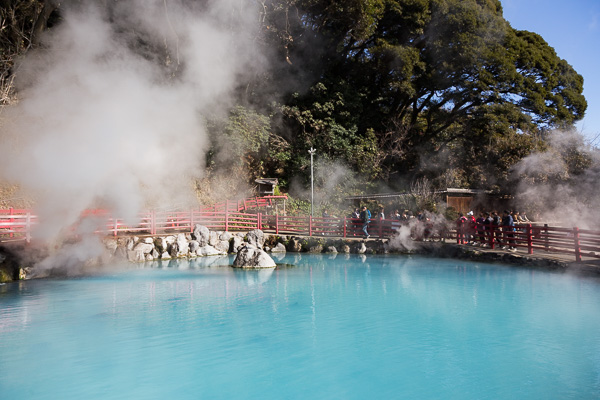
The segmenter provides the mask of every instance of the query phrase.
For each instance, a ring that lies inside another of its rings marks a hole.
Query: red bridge
[[[287,235],[350,238],[359,238],[363,236],[361,221],[353,218],[339,217],[288,216],[261,212],[276,205],[277,200],[285,200],[288,196],[265,196],[236,201],[229,201],[193,210],[181,211],[150,211],[139,214],[139,223],[134,226],[126,225],[123,220],[112,216],[105,210],[86,210],[81,218],[93,217],[101,219],[101,227],[97,230],[97,234],[114,236],[136,234],[161,235],[183,232],[191,232],[196,224],[203,225],[212,230],[229,231],[245,231],[260,229],[268,233]],[[373,219],[369,225],[369,234],[375,238],[389,238],[402,229],[414,240],[426,240],[455,241],[460,244],[473,243],[493,249],[498,246],[509,246],[526,250],[530,254],[539,251],[574,255],[576,261],[581,261],[582,256],[600,258],[600,231],[547,226],[519,225],[512,227],[502,227],[484,224],[458,225],[453,223],[441,224],[414,221],[404,226],[399,220]],[[38,217],[29,210],[9,209],[0,211],[0,241],[31,240],[34,226],[39,223]]]

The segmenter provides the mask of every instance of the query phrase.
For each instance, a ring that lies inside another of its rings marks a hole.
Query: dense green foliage
[[[499,0],[264,0],[256,10],[261,14],[258,41],[272,57],[269,70],[240,86],[239,95],[228,119],[209,121],[214,145],[208,160],[208,168],[245,168],[249,183],[258,177],[278,177],[284,189],[290,188],[294,177],[306,186],[310,176],[309,147],[317,148],[316,169],[341,166],[347,169],[335,182],[328,182],[328,173],[322,174],[317,186],[329,190],[342,184],[344,192],[381,188],[408,189],[415,179],[428,178],[435,187],[470,187],[511,191],[511,167],[530,154],[544,149],[544,132],[557,127],[568,127],[583,117],[587,106],[583,94],[583,78],[536,33],[514,30],[503,17]],[[0,1],[6,21],[30,31],[42,21],[48,25],[61,9],[46,9],[53,1]],[[24,52],[35,40],[11,35],[2,30],[2,54]],[[8,65],[4,66],[3,81],[10,76]],[[573,168],[578,169],[582,164],[574,161]]]
[[[513,30],[503,18],[500,2],[491,0],[417,0],[330,2],[312,0],[287,3],[295,19],[287,18],[283,26],[296,40],[284,44],[285,56],[311,73],[311,88],[285,97],[282,109],[286,128],[293,131],[291,146],[302,155],[313,144],[323,156],[340,160],[369,180],[380,179],[393,187],[426,175],[437,186],[503,188],[510,185],[509,172],[511,166],[542,145],[540,132],[550,128],[572,124],[583,117],[587,103],[582,95],[583,79],[536,33]],[[293,66],[277,72],[279,81],[291,80],[296,72]],[[318,64],[302,58],[308,49],[321,56]],[[297,164],[291,163],[285,173],[298,174]]]

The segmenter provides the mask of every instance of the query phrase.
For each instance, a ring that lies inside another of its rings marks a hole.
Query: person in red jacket
[[[466,237],[467,243],[472,244],[475,242],[475,232],[476,222],[473,211],[471,211],[467,213],[467,214],[465,226]]]

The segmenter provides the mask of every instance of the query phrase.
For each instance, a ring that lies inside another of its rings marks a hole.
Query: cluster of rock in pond
[[[99,253],[90,254],[80,250],[87,245],[81,242],[65,243],[57,249],[41,248],[26,246],[19,248],[0,248],[0,283],[13,280],[77,274],[83,274],[102,265],[110,265],[122,260],[133,262],[147,262],[196,257],[236,255],[232,267],[247,268],[276,268],[275,258],[281,260],[287,252],[376,254],[395,253],[414,253],[487,262],[495,262],[536,267],[549,267],[553,269],[568,269],[571,263],[550,260],[545,257],[538,257],[521,254],[503,254],[506,252],[481,251],[464,246],[452,244],[426,242],[415,243],[411,242],[405,243],[394,237],[388,240],[355,240],[318,237],[304,237],[269,235],[259,230],[247,232],[236,232],[210,231],[206,226],[196,225],[193,232],[153,237],[120,237],[103,239],[103,247]]]
[[[193,232],[166,236],[141,238],[135,237],[109,238],[104,240],[104,244],[110,256],[135,262],[139,262],[188,257],[198,257],[233,254],[237,254],[232,266],[243,268],[274,268],[276,265],[269,253],[299,252],[303,251],[315,253],[388,253],[387,241],[372,241],[367,243],[363,241],[353,243],[347,240],[318,238],[303,238],[274,235],[266,235],[262,230],[254,230],[247,232],[236,232],[210,231],[206,226],[196,225]]]

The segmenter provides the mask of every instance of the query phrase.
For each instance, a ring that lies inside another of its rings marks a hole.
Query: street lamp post
[[[313,212],[314,194],[314,188],[313,169],[313,155],[314,155],[316,151],[311,145],[311,149],[308,151],[311,157],[311,217],[314,217]]]

